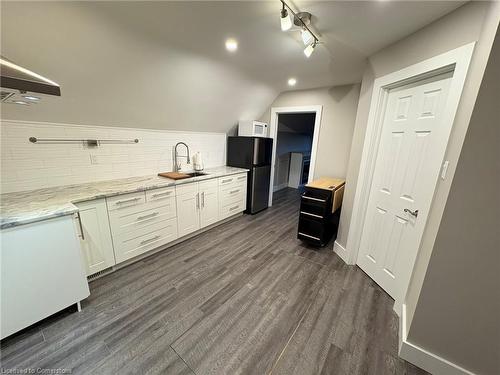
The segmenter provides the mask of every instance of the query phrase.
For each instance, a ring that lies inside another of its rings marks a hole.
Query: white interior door
[[[393,90],[388,94],[380,141],[361,239],[357,263],[366,273],[395,299],[400,300],[406,292],[411,275],[430,207],[451,129],[451,125],[445,125],[446,121],[442,121],[452,73],[448,73]]]

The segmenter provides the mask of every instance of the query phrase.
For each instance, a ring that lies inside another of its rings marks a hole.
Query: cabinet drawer
[[[240,201],[222,206],[220,209],[220,219],[224,219],[233,215],[241,212],[245,210],[246,208],[246,201],[244,200],[240,200]]]
[[[238,182],[245,182],[246,184],[247,178],[247,172],[243,172],[245,173],[235,175],[235,181]]]
[[[202,181],[199,182],[199,188],[202,189],[208,189],[217,188],[218,184],[218,180],[214,178],[215,179],[213,179]]]
[[[146,201],[148,202],[152,202],[154,201],[159,202],[170,199],[175,196],[176,190],[175,192],[175,187],[169,187],[165,188],[155,189],[147,191],[146,192]]]
[[[221,190],[219,196],[220,201],[221,205],[225,206],[231,203],[236,202],[243,200],[246,196],[246,186],[240,185],[236,185],[238,186],[235,186],[230,189]]]
[[[127,194],[106,198],[107,206],[109,211],[122,209],[127,208],[133,206],[137,206],[145,203],[145,192],[138,192],[134,193]]]
[[[324,218],[328,216],[331,211],[331,209],[328,204],[324,202],[307,199],[301,199],[300,209],[300,213],[314,217]]]
[[[198,191],[198,183],[194,182],[183,184],[182,184],[175,187],[176,191],[176,195],[185,195],[187,194],[192,195],[197,193]]]
[[[116,210],[109,213],[109,218],[113,235],[114,236],[121,233],[134,231],[141,228],[149,226],[158,222],[176,217],[176,202],[174,197],[162,200],[163,206],[157,206],[158,202],[147,203],[143,205],[144,210],[137,212],[134,210]]]
[[[117,263],[127,260],[173,241],[177,238],[177,224],[175,219],[170,219],[151,226],[148,232],[136,237],[124,236],[114,239],[115,245],[115,254]]]
[[[219,191],[223,192],[226,191],[232,190],[238,188],[246,188],[247,184],[246,185],[246,181],[233,181],[232,183],[223,185],[219,185]]]
[[[218,182],[219,186],[229,185],[235,181],[236,176],[225,176],[227,177],[222,177],[218,179]]]

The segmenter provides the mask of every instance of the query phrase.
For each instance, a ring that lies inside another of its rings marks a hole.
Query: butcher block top
[[[345,185],[345,179],[326,177],[321,177],[321,178],[314,180],[310,183],[305,186],[314,188],[334,191],[337,190],[344,185]]]
[[[342,203],[344,193],[345,181],[344,179],[327,177],[321,177],[321,178],[314,180],[310,183],[305,186],[307,187],[326,190],[332,191],[332,213],[339,209]]]

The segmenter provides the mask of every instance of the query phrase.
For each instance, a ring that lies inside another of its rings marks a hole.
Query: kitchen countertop
[[[151,176],[134,177],[81,184],[46,188],[27,191],[9,193],[0,195],[0,229],[8,228],[53,218],[72,214],[79,211],[75,203],[87,201],[95,199],[171,186],[211,179],[249,171],[246,169],[223,166],[222,167],[206,168],[203,172],[207,175],[178,180],[173,180],[155,175]]]

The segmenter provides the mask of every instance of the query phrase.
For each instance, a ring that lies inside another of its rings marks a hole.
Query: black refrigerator
[[[227,165],[230,166],[249,169],[247,192],[247,208],[246,213],[254,214],[267,208],[268,206],[270,182],[273,138],[256,137],[228,136],[227,155]]]

